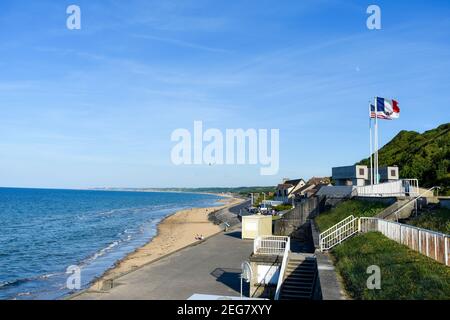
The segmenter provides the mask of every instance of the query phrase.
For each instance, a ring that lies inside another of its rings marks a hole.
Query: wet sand
[[[208,215],[212,212],[241,203],[244,200],[233,198],[225,198],[219,201],[225,204],[219,207],[201,208],[195,208],[179,211],[163,220],[158,226],[158,234],[148,243],[127,256],[127,257],[116,263],[116,265],[93,283],[89,290],[101,291],[107,289],[111,280],[121,276],[173,252],[199,241],[194,238],[199,234],[206,238],[221,231],[221,227],[212,223],[208,219]]]

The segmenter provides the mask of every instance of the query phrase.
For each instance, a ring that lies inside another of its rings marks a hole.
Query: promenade
[[[240,292],[240,283],[241,263],[249,258],[253,248],[253,242],[241,240],[240,224],[225,233],[220,233],[200,243],[190,246],[114,280],[113,288],[104,292],[87,291],[73,298],[82,300],[121,299],[145,300],[154,299],[181,300],[189,298],[193,293],[238,296]]]

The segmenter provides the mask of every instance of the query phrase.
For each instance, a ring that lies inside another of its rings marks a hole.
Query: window
[[[360,176],[364,176],[365,172],[364,168],[360,168],[359,170],[359,174]]]
[[[396,170],[391,170],[391,176],[394,177],[396,176]]]

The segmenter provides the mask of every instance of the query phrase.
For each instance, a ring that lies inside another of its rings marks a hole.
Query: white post
[[[444,237],[445,247],[445,265],[449,265],[448,260],[448,238],[446,237]]]
[[[418,249],[419,253],[422,253],[422,247],[421,234],[421,230],[418,230]]]
[[[435,260],[436,260],[438,259],[437,254],[437,246],[438,248],[437,241],[437,235],[435,234],[434,238],[435,254]]]
[[[375,161],[374,159],[375,165],[375,184],[378,184],[379,180],[378,177],[379,171],[378,173],[379,167],[378,169],[379,164],[378,159],[378,147],[379,149],[378,140],[378,111],[377,98],[376,96],[374,100],[375,106],[375,134],[374,132],[375,140]]]
[[[243,276],[241,272],[240,287],[240,297],[242,301],[243,298]]]
[[[369,101],[369,127],[370,145],[370,177],[372,187],[374,183],[373,164],[373,146],[372,127],[372,117],[371,108],[371,104]],[[373,190],[372,191],[373,193]]]

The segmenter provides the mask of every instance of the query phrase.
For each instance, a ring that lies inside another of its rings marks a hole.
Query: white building
[[[302,179],[288,180],[290,179],[284,179],[282,183],[277,186],[275,196],[275,200],[277,201],[281,201],[285,203],[288,203],[294,196],[295,198],[295,192],[305,186],[306,182]]]
[[[335,182],[335,186],[364,186],[370,184],[371,178],[370,168],[364,165],[355,165],[351,166],[338,167],[332,168],[332,177]],[[379,183],[394,182],[399,180],[399,168],[395,166],[388,167],[383,167],[379,168]]]
[[[367,166],[363,165],[354,165],[352,166],[336,167],[332,168],[332,178],[335,182],[335,186],[362,186],[366,185],[366,181],[369,181],[369,170]]]

